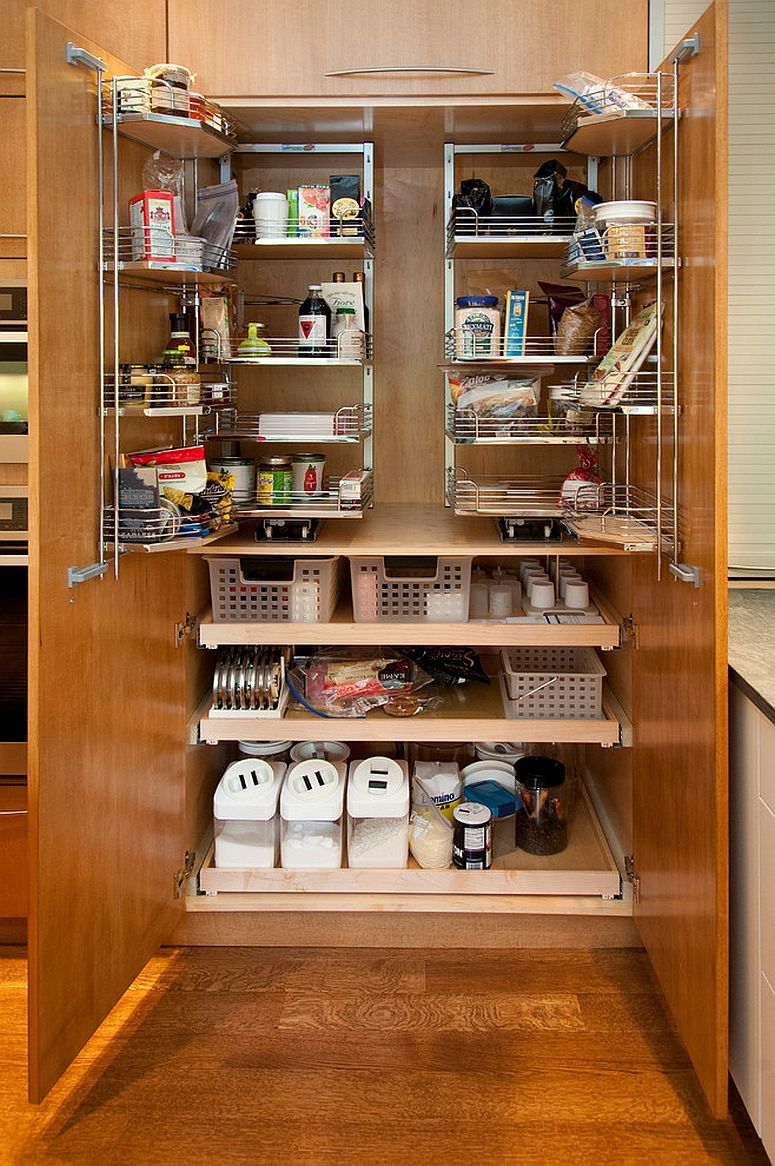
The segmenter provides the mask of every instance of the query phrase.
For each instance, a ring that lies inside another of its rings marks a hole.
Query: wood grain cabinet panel
[[[260,7],[248,0],[169,0],[169,59],[179,60],[197,74],[197,85],[212,96],[353,96],[497,95],[547,92],[562,74],[581,67],[606,76],[646,68],[648,6],[645,0],[631,0],[624,20],[617,0],[602,0],[585,8],[567,0],[545,0],[541,5],[523,0],[480,0],[474,6],[466,0],[441,0],[433,5],[419,5],[411,0],[393,0],[388,4],[367,0],[343,16],[341,4],[326,0],[315,7],[317,22],[313,31],[308,19],[302,28],[297,10],[285,0],[266,0]]]
[[[21,97],[0,97],[0,257],[7,258],[20,257],[26,255],[26,187],[25,100]]]

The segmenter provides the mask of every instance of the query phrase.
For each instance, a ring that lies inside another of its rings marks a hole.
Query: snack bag
[[[577,446],[579,465],[568,475],[563,483],[558,501],[561,506],[576,510],[582,509],[595,510],[598,506],[598,491],[588,488],[601,482],[597,469],[597,451],[589,446]]]

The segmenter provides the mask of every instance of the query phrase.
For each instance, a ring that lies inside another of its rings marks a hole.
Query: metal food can
[[[266,457],[259,463],[256,482],[256,499],[259,504],[285,506],[289,505],[291,501],[292,478],[291,459],[287,457]]]
[[[314,496],[322,494],[326,460],[324,455],[315,453],[293,455],[292,462],[292,488],[294,496]]]
[[[234,477],[233,497],[236,502],[249,502],[252,498],[255,464],[251,459],[235,457],[223,457],[210,460],[209,467],[213,472],[229,474]]]
[[[474,802],[463,802],[456,807],[453,813],[454,831],[452,861],[456,868],[469,870],[489,869],[492,861],[492,813],[487,806]]]

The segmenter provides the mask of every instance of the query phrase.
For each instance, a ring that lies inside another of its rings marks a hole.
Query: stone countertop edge
[[[768,719],[775,723],[775,590],[741,589],[730,588],[729,593],[729,666],[731,678]]]

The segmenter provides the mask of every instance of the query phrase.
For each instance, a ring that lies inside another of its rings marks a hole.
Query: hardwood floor
[[[150,963],[43,1105],[34,1109],[25,1100],[25,963],[20,949],[0,948],[0,1009],[4,1033],[0,1085],[0,1162],[11,1164],[65,1163],[134,1166],[181,1163],[191,1166],[404,1163],[425,1166],[468,1160],[484,1166],[530,1163],[560,1166],[768,1162],[745,1121],[714,1122],[705,1105],[683,1052],[666,1019],[643,952],[637,949],[500,951],[193,948],[165,950]]]

